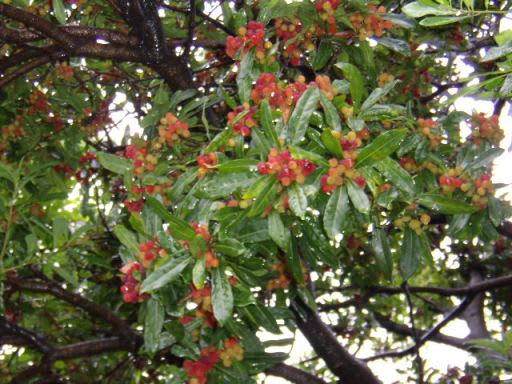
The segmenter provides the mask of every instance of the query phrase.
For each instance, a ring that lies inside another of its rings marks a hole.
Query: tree
[[[450,383],[491,382],[512,366],[508,357],[512,274],[510,270],[511,208],[497,193],[491,177],[493,161],[504,151],[498,147],[504,136],[498,118],[512,92],[511,31],[499,33],[500,23],[509,10],[510,1],[416,2],[315,0],[289,3],[281,0],[240,1],[96,0],[13,0],[0,3],[0,127],[0,211],[1,369],[5,382],[22,383],[127,383],[252,383],[260,373],[282,377],[294,383],[379,383],[383,375],[366,364],[377,359],[405,360],[413,367],[403,381]],[[476,354],[477,364],[444,372],[425,370],[424,344],[433,341]],[[311,358],[296,366],[285,364],[286,354],[267,351],[271,346],[289,346],[294,341],[281,336],[284,329],[301,332],[311,345]],[[463,95],[494,102],[494,115],[455,111],[453,101]],[[443,334],[442,328],[456,318],[466,321],[471,333],[464,338]],[[469,78],[458,74],[460,66],[472,69]],[[364,343],[373,356],[356,353]],[[131,121],[123,133],[120,115]]]

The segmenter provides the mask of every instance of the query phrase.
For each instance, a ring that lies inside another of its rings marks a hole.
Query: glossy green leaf
[[[100,164],[106,169],[117,174],[124,175],[127,171],[131,171],[133,166],[130,160],[120,156],[118,156],[103,152],[97,152],[97,158]]]
[[[203,198],[212,200],[222,198],[227,198],[237,191],[243,190],[254,184],[257,176],[244,173],[235,173],[221,174],[220,173],[208,177],[199,187],[196,196]]]
[[[459,199],[451,198],[443,195],[437,194],[425,194],[421,195],[418,199],[418,203],[423,206],[437,212],[445,214],[457,214],[477,212],[478,208],[470,204],[464,202]]]
[[[512,74],[509,74],[505,79],[499,91],[499,93],[500,97],[504,98],[512,96]]]
[[[291,275],[294,279],[299,284],[304,282],[304,277],[303,273],[301,260],[300,255],[298,251],[297,240],[292,237],[291,240],[289,250],[285,253],[286,261],[286,268]]]
[[[382,160],[377,162],[373,166],[392,183],[392,184],[405,193],[410,196],[413,196],[415,193],[415,185],[412,176],[406,171],[395,161],[390,158],[386,158]]]
[[[116,236],[123,245],[127,248],[130,253],[134,258],[138,258],[139,254],[139,245],[136,237],[134,233],[129,230],[124,226],[119,224],[114,227],[113,231]]]
[[[238,89],[238,93],[241,103],[249,102],[252,85],[253,78],[252,74],[254,62],[254,52],[251,51],[243,57],[240,63],[239,71],[236,80],[237,85]]]
[[[381,88],[377,88],[374,90],[372,92],[367,98],[364,102],[361,107],[361,111],[364,111],[368,109],[374,105],[391,91],[396,85],[396,84],[400,81],[396,80],[386,84],[385,86]]]
[[[257,196],[248,213],[248,217],[252,217],[260,215],[274,202],[277,192],[279,185],[278,180],[273,176],[264,180],[266,180],[260,192]]]
[[[219,172],[224,173],[229,173],[250,172],[256,170],[256,167],[259,161],[251,159],[236,159],[234,160],[230,160],[220,164],[218,167]]]
[[[180,240],[187,240],[189,241],[195,239],[196,233],[193,227],[185,221],[170,213],[160,201],[153,197],[147,197],[146,202],[154,211],[164,222],[168,223],[171,230],[172,236]]]
[[[205,281],[206,277],[206,268],[205,257],[200,257],[202,258],[197,259],[192,270],[192,281],[194,285],[197,289],[202,289],[204,286]]]
[[[232,257],[236,257],[244,255],[247,251],[243,244],[238,240],[234,238],[226,238],[219,242],[214,245],[214,250],[221,253]]]
[[[192,259],[188,256],[184,256],[177,258],[172,258],[166,263],[147,276],[147,278],[143,282],[140,289],[141,293],[153,291],[162,287],[168,284],[180,276],[181,272],[188,266]]]
[[[281,333],[278,325],[276,320],[272,314],[267,308],[267,307],[258,303],[254,303],[243,308],[245,315],[251,319],[258,326],[263,328],[269,332],[277,334]]]
[[[284,224],[279,213],[273,211],[268,217],[268,228],[270,236],[275,243],[282,249],[285,251],[288,249],[290,241],[290,231]]]
[[[53,240],[53,244],[54,248],[58,248],[64,244],[67,241],[69,232],[68,231],[68,222],[65,218],[61,217],[54,217],[52,224]]]
[[[393,51],[398,53],[404,56],[411,56],[411,50],[409,46],[408,42],[401,39],[392,38],[388,37],[384,37],[377,39],[378,43],[385,46]]]
[[[345,77],[350,83],[350,91],[354,105],[354,106],[358,107],[360,105],[363,98],[366,92],[365,87],[365,80],[359,69],[355,65],[348,63],[337,63],[335,66],[341,69]]]
[[[428,4],[420,1],[416,1],[411,3],[406,4],[402,9],[403,13],[411,17],[416,18],[422,17],[428,15],[436,15],[440,16],[447,15],[455,15],[458,10],[447,6],[430,2]]]
[[[221,268],[214,268],[212,271],[212,303],[214,316],[221,326],[231,319],[234,303],[232,289],[224,270]]]
[[[163,305],[155,298],[151,297],[148,301],[146,305],[145,319],[144,328],[144,346],[146,350],[150,353],[154,353],[159,349],[160,339],[160,334],[161,334],[165,316],[165,311]]]
[[[421,20],[419,24],[426,27],[434,27],[447,25],[459,22],[469,18],[466,16],[431,16],[433,17],[428,17]]]
[[[386,158],[391,154],[398,149],[401,143],[405,138],[407,134],[407,129],[397,129],[395,130],[387,131],[376,138],[369,144],[364,147],[359,153],[357,159],[356,166],[361,167],[371,165]]]
[[[400,271],[402,276],[404,280],[408,279],[417,272],[420,266],[421,262],[422,246],[419,238],[417,234],[409,228],[405,228],[403,238],[401,249],[400,260]]]
[[[481,62],[485,62],[492,61],[496,60],[512,53],[512,41],[507,41],[506,43],[500,46],[494,47],[489,48],[489,49],[486,54],[481,61]]]
[[[314,58],[312,64],[313,70],[317,71],[323,68],[328,62],[331,58],[333,53],[332,50],[332,45],[330,41],[326,39],[323,39],[320,44],[318,48],[315,52]]]
[[[327,203],[324,211],[323,220],[324,229],[329,238],[334,240],[338,235],[342,234],[342,230],[348,217],[349,209],[349,204],[348,195],[344,186],[340,186],[332,193]]]
[[[272,143],[275,147],[279,148],[281,145],[277,131],[273,122],[271,109],[269,104],[266,99],[261,102],[260,107],[261,114],[260,121],[266,136]]]
[[[393,263],[390,245],[389,246],[388,236],[384,230],[379,228],[375,228],[372,235],[372,240],[371,244],[375,253],[377,264],[388,280],[391,280],[393,267]]]
[[[308,207],[308,203],[306,195],[303,188],[297,183],[293,183],[288,189],[288,201],[290,208],[295,215],[302,218],[305,216]]]
[[[311,87],[304,92],[292,112],[288,122],[288,134],[291,144],[297,144],[301,142],[309,125],[309,120],[313,113],[317,108],[319,100],[319,89],[316,87]]]
[[[343,149],[339,140],[332,135],[331,130],[327,129],[324,129],[321,135],[321,138],[322,142],[330,153],[339,158],[343,158]]]
[[[364,190],[356,184],[350,180],[347,180],[347,191],[351,201],[355,209],[362,213],[366,215],[370,212],[371,204],[367,195]]]
[[[341,131],[341,121],[339,113],[337,109],[331,101],[327,99],[327,97],[320,91],[320,102],[323,109],[326,123],[329,129],[336,131]]]
[[[63,25],[66,24],[66,15],[64,5],[62,0],[52,0],[53,8],[53,10],[55,17],[59,23]]]

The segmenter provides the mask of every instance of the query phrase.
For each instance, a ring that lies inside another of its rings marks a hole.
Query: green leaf
[[[512,74],[509,74],[505,79],[503,84],[499,92],[500,97],[504,98],[509,97],[512,95]]]
[[[55,17],[59,23],[63,25],[66,24],[66,15],[64,7],[62,0],[52,0],[53,8],[53,10]]]
[[[288,122],[288,136],[289,134],[291,144],[298,144],[303,139],[309,124],[309,120],[315,110],[316,110],[320,96],[318,87],[312,87],[307,89],[301,97],[292,112]]]
[[[248,52],[240,62],[239,72],[236,78],[237,88],[238,86],[238,92],[241,103],[250,102],[250,95],[252,87],[252,83],[253,79],[252,74],[254,62],[254,51]]]
[[[406,171],[395,161],[390,158],[386,158],[372,165],[382,174],[394,185],[399,189],[407,194],[407,195],[412,196],[415,194],[415,185],[412,176]]]
[[[0,163],[0,178],[4,178],[8,180],[13,183],[15,182],[15,177],[16,179],[15,172],[6,164]]]
[[[117,174],[124,175],[127,171],[131,171],[133,166],[131,161],[123,157],[118,156],[103,152],[97,152],[97,158],[100,164],[106,169]]]
[[[482,59],[481,62],[485,62],[492,61],[496,60],[504,56],[508,55],[512,53],[512,40],[511,40],[500,46],[494,47],[489,48],[489,49],[486,54]]]
[[[263,213],[273,202],[277,193],[278,188],[279,184],[277,179],[274,177],[270,177],[272,178],[265,179],[266,181],[256,199],[252,205],[248,213],[248,217],[252,217],[257,216]]]
[[[387,37],[383,37],[378,39],[377,40],[378,43],[385,46],[393,51],[405,56],[411,56],[411,51],[408,43],[405,41],[401,39],[391,38]]]
[[[418,199],[419,204],[434,211],[445,214],[453,214],[472,213],[478,211],[478,208],[474,206],[464,202],[460,201],[460,199],[453,199],[449,197],[443,195],[433,194],[425,194],[421,195]]]
[[[317,71],[323,68],[329,61],[333,55],[332,46],[331,42],[325,39],[323,39],[320,44],[318,48],[315,52],[314,58],[312,64],[313,70]]]
[[[196,235],[196,233],[193,227],[185,221],[170,213],[160,201],[153,197],[147,197],[146,202],[154,211],[161,219],[168,223],[171,230],[172,235],[177,239],[182,240],[186,240],[190,241],[194,239]]]
[[[294,279],[299,284],[304,282],[304,278],[300,256],[297,247],[297,242],[292,236],[290,246],[288,252],[285,253],[287,264],[286,262],[286,267],[288,271]]]
[[[260,120],[262,126],[266,137],[271,140],[271,141],[275,147],[280,147],[281,145],[277,131],[273,122],[271,109],[269,103],[265,98],[260,105],[260,109],[261,113]]]
[[[269,332],[277,334],[281,333],[278,325],[276,320],[272,314],[267,308],[267,307],[258,303],[256,303],[244,307],[243,310],[246,316],[252,320],[257,326],[262,327]]]
[[[405,228],[401,250],[400,261],[400,271],[403,278],[405,280],[409,279],[412,275],[416,273],[419,268],[421,261],[422,246],[420,239],[416,233],[409,228]]]
[[[320,102],[323,109],[326,123],[330,130],[341,131],[341,121],[338,110],[336,108],[333,103],[329,100],[327,98],[321,91],[320,94]]]
[[[151,297],[148,301],[146,305],[145,321],[144,326],[144,346],[146,350],[150,353],[156,352],[159,348],[160,338],[164,321],[165,311],[163,305],[155,298]]]
[[[288,189],[288,201],[292,212],[297,216],[301,218],[305,216],[308,207],[308,203],[307,198],[303,189],[299,184],[293,183]]]
[[[289,246],[290,240],[290,230],[284,225],[280,214],[274,211],[272,211],[268,218],[268,228],[270,236],[275,243],[282,249],[287,252]]]
[[[212,303],[214,316],[222,327],[231,317],[233,309],[233,295],[230,283],[223,269],[219,268],[215,268],[212,272]]]
[[[450,24],[456,23],[469,18],[468,16],[435,16],[431,17],[428,17],[422,20],[421,20],[419,24],[426,27],[431,27],[442,26]]]
[[[342,234],[342,230],[346,222],[349,211],[349,204],[348,195],[344,186],[340,186],[332,193],[326,205],[323,217],[323,223],[325,231],[329,238],[335,240],[338,235]]]
[[[504,150],[500,148],[490,148],[483,152],[478,154],[477,158],[469,163],[469,164],[464,167],[465,171],[469,171],[476,170],[480,168],[484,168],[488,166],[497,158],[503,154]]]
[[[381,99],[389,93],[396,85],[396,84],[400,81],[396,80],[386,84],[383,88],[377,88],[374,90],[372,92],[364,102],[361,107],[361,111],[364,111],[368,109],[374,105]]]
[[[506,217],[506,213],[502,203],[500,200],[493,196],[490,196],[489,201],[487,206],[489,217],[492,223],[497,227],[498,227],[505,218]]]
[[[391,280],[392,276],[393,262],[391,252],[391,250],[386,232],[382,229],[376,228],[373,233],[372,240],[372,246],[375,253],[377,264],[384,274],[387,279]]]
[[[377,121],[387,119],[391,119],[395,118],[400,115],[405,114],[406,110],[404,106],[393,104],[376,104],[358,114],[358,118],[365,121]]]
[[[422,17],[428,15],[441,15],[439,16],[448,15],[455,15],[457,12],[457,10],[447,6],[433,3],[434,2],[429,2],[428,5],[419,1],[417,1],[407,4],[402,8],[402,12],[411,17],[416,18]]]
[[[173,258],[156,270],[149,275],[143,282],[140,289],[140,293],[149,292],[158,289],[173,281],[175,279],[180,276],[181,272],[188,266],[192,259],[188,255],[177,258]]]
[[[294,146],[288,146],[288,148],[294,159],[306,159],[311,161],[317,164],[321,164],[322,165],[327,166],[329,165],[328,161],[325,160],[324,156],[321,155],[314,152],[308,151],[300,147]]]
[[[337,138],[333,136],[330,129],[324,129],[321,135],[321,138],[322,142],[330,153],[334,155],[339,158],[343,158],[343,149],[340,142]]]
[[[205,155],[206,154],[217,151],[220,147],[227,143],[227,142],[231,137],[233,133],[232,133],[231,129],[226,129],[216,135],[209,143],[204,150]]]
[[[134,233],[129,230],[124,226],[119,224],[114,227],[113,231],[116,236],[119,240],[128,250],[132,256],[136,259],[139,257],[139,246],[138,242]]]
[[[347,180],[347,189],[350,199],[356,210],[366,215],[370,213],[371,204],[364,190],[360,187],[350,180]]]
[[[227,238],[219,242],[214,245],[214,250],[228,256],[234,257],[238,257],[244,255],[247,251],[243,244],[238,240],[234,238]]]
[[[53,247],[58,248],[66,242],[68,238],[68,223],[66,219],[62,217],[54,217],[53,220],[52,231],[53,229]]]
[[[224,173],[231,173],[250,172],[255,170],[257,165],[259,161],[251,159],[236,159],[234,160],[230,160],[220,164],[218,167],[219,172]]]
[[[371,165],[386,158],[396,150],[397,150],[407,134],[407,129],[398,129],[385,132],[379,136],[361,150],[358,155],[357,160],[356,167],[361,167]]]
[[[357,108],[360,104],[366,92],[365,87],[365,80],[363,76],[357,67],[352,64],[348,63],[337,63],[335,66],[341,69],[345,77],[350,83],[350,91],[352,98],[354,106]]]
[[[198,191],[195,196],[211,200],[228,197],[237,191],[242,190],[254,184],[255,179],[255,175],[249,175],[245,173],[227,174],[223,174],[217,173],[206,178],[198,187]]]
[[[205,281],[206,277],[206,272],[205,257],[200,257],[202,258],[197,259],[195,264],[192,270],[192,281],[194,285],[197,289],[202,289],[204,286]]]

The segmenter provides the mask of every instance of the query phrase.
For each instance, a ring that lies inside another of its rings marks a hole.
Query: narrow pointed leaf
[[[401,143],[405,138],[407,134],[407,129],[398,129],[396,130],[388,131],[382,134],[361,150],[358,154],[356,166],[360,167],[372,165],[376,162],[384,159],[397,150]]]
[[[170,259],[168,262],[150,274],[143,282],[140,289],[140,293],[149,292],[158,289],[162,287],[176,279],[187,266],[191,262],[191,258],[188,256],[182,256],[182,257]]]
[[[231,286],[225,273],[222,268],[214,268],[212,272],[212,301],[214,317],[218,321],[220,325],[224,325],[231,317],[233,309],[233,305],[234,301]]]
[[[288,136],[289,134],[291,144],[298,144],[303,139],[309,124],[309,120],[318,105],[319,97],[319,91],[317,87],[312,87],[305,91],[297,103],[290,117],[288,124]]]
[[[344,186],[340,186],[332,193],[326,205],[323,217],[323,223],[325,231],[329,238],[334,240],[336,236],[342,233],[342,230],[348,215],[349,209],[349,204],[348,195]]]

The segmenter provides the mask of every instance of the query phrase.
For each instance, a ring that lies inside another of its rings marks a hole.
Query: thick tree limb
[[[474,298],[463,313],[462,316],[466,322],[470,331],[468,338],[472,339],[483,338],[489,338],[490,336],[485,321],[483,310],[485,297],[483,292],[476,294]],[[470,278],[469,287],[482,283],[483,278],[480,272],[476,270],[470,270]]]
[[[325,362],[327,366],[340,380],[339,382],[345,384],[378,384],[380,382],[367,366],[366,364],[349,353],[338,341],[336,337],[315,312],[299,299],[295,299],[292,303],[291,308],[295,315],[296,321],[298,327],[309,342],[315,351]]]
[[[142,342],[141,336],[130,328],[128,324],[108,309],[81,296],[63,289],[55,283],[23,279],[16,277],[8,277],[5,282],[6,287],[11,287],[12,289],[49,294],[84,310],[90,314],[103,320],[112,326],[112,331],[120,336],[120,338],[125,344],[129,350],[136,351]]]
[[[324,380],[313,375],[298,368],[281,363],[279,363],[265,371],[266,375],[271,375],[281,377],[293,383],[298,384],[327,384]]]

